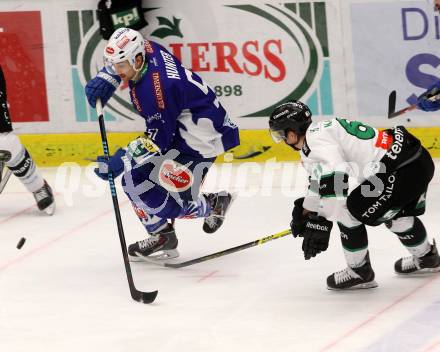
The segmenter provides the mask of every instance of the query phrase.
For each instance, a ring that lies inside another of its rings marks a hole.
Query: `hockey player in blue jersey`
[[[97,97],[105,104],[122,81],[129,83],[131,100],[135,109],[145,120],[146,125],[145,134],[131,142],[127,147],[116,151],[107,164],[98,156],[99,169],[94,170],[100,178],[106,179],[108,167],[117,176],[123,173],[122,184],[125,192],[131,201],[134,209],[149,235],[146,239],[130,245],[128,251],[132,259],[167,259],[178,257],[177,246],[178,242],[175,232],[173,218],[204,218],[203,231],[213,233],[221,226],[233,196],[225,191],[217,193],[199,193],[201,184],[209,168],[217,156],[240,144],[238,127],[233,123],[214,93],[200,77],[183,66],[178,59],[157,43],[144,39],[138,31],[122,27],[113,33],[104,50],[104,68],[86,85],[85,92],[91,106],[95,108]]]

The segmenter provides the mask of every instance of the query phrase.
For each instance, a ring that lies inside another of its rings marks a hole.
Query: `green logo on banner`
[[[135,24],[140,21],[140,19],[138,11],[136,7],[135,7],[130,10],[119,12],[116,13],[111,15],[111,16],[114,26],[115,29],[122,27],[127,27]]]

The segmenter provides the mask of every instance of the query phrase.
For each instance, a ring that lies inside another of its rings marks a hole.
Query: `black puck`
[[[17,249],[21,249],[24,244],[26,240],[23,236],[19,241],[17,245]]]

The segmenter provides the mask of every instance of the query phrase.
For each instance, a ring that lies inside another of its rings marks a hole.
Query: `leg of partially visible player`
[[[37,203],[38,208],[51,216],[55,210],[55,204],[53,194],[50,187],[40,174],[32,158],[26,149],[21,143],[17,136],[12,131],[12,126],[8,110],[6,90],[6,84],[3,73],[0,66],[0,159],[0,163],[8,168],[14,175],[18,177],[25,187],[32,192]],[[7,180],[3,179],[2,188],[5,186]],[[7,178],[11,174],[5,173]]]
[[[54,196],[50,186],[48,184],[42,177],[38,169],[29,153],[21,143],[16,135],[12,132],[0,133],[0,154],[9,156],[9,160],[4,162],[5,166],[18,178],[27,189],[28,191],[32,192],[39,210],[43,211],[49,215],[53,215],[55,208]]]

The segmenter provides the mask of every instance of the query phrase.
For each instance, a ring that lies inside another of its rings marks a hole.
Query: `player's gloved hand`
[[[95,174],[100,178],[104,180],[108,180],[108,175],[109,169],[113,174],[114,179],[121,174],[124,170],[124,164],[122,158],[126,153],[125,149],[119,148],[115,153],[115,154],[108,159],[104,156],[97,156],[98,168],[94,169]]]
[[[295,200],[294,205],[295,205],[292,211],[292,219],[290,223],[292,234],[295,238],[299,236],[302,236],[303,231],[305,227],[306,218],[303,214],[304,209],[303,208],[304,197],[302,197]]]
[[[100,97],[103,107],[111,97],[121,82],[121,78],[117,75],[112,75],[104,68],[99,71],[97,75],[86,84],[85,91],[89,104],[94,108],[96,107],[96,99]]]
[[[305,228],[302,236],[303,238],[302,249],[304,253],[304,258],[307,260],[328,249],[330,234],[333,224],[332,222],[327,220],[323,217],[315,215],[309,213],[305,224]]]
[[[436,111],[440,109],[440,99],[438,100],[433,101],[429,100],[431,98],[439,94],[440,94],[440,80],[433,85],[424,93],[418,97],[417,104],[418,109],[429,112],[430,111]]]

